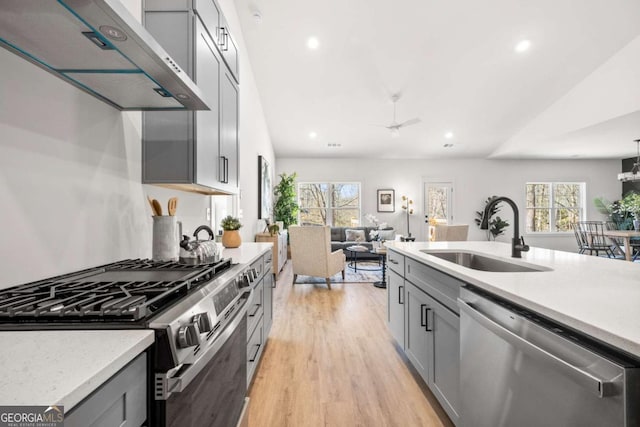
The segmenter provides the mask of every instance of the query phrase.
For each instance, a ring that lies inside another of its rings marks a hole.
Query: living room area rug
[[[343,281],[341,273],[336,274],[330,278],[331,283],[370,283],[380,281],[382,277],[382,272],[379,263],[376,261],[366,262],[368,261],[358,261],[358,268],[356,272],[352,267],[345,266],[345,278]],[[302,275],[298,275],[295,284],[326,284],[325,278]],[[376,268],[378,270],[372,270]]]

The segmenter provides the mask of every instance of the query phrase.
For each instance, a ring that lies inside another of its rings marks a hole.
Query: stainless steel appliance
[[[527,310],[507,302],[472,286],[462,289],[459,297],[461,338],[460,361],[461,422],[463,426],[484,427],[515,426],[521,427],[538,426],[640,426],[640,371],[638,362],[606,348],[590,339]]]
[[[149,426],[235,426],[246,408],[247,331],[246,318],[248,302],[252,298],[251,284],[257,277],[256,271],[233,264],[228,258],[214,264],[193,266],[170,262],[155,262],[148,260],[128,260],[14,287],[0,291],[0,330],[30,329],[133,328],[149,328],[155,331],[155,344],[148,352],[148,364],[152,367],[149,377]]]
[[[5,0],[0,3],[0,45],[93,96],[120,110],[210,110],[201,91],[188,76],[139,22],[132,16],[119,0]]]

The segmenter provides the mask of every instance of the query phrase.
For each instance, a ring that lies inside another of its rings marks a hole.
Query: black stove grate
[[[231,266],[231,260],[227,259],[213,264],[199,265],[187,265],[174,262],[158,262],[142,259],[131,259],[98,267],[0,290],[0,323],[61,322],[134,322],[149,318],[158,311],[168,307],[203,284],[208,282]]]

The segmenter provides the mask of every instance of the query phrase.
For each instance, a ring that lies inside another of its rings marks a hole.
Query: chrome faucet
[[[489,220],[490,212],[495,205],[503,201],[507,203],[512,207],[514,214],[514,236],[512,239],[512,257],[517,258],[521,258],[521,252],[529,251],[529,246],[525,244],[523,237],[519,236],[519,212],[517,206],[514,201],[506,197],[495,197],[485,207],[480,226],[480,229],[487,230],[489,229]]]

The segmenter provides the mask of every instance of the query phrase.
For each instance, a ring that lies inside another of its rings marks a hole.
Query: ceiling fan
[[[400,128],[413,125],[419,123],[421,120],[418,118],[413,118],[400,123],[396,122],[396,106],[397,102],[400,98],[400,94],[394,94],[391,98],[394,107],[393,116],[393,121],[389,125],[383,126],[390,130],[392,138],[398,137],[400,134]]]

